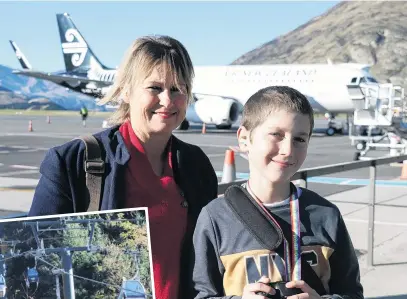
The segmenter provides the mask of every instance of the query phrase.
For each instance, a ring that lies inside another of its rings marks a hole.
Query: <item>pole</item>
[[[55,274],[56,282],[56,297],[57,299],[61,299],[60,292],[59,278],[58,273],[56,276]]]
[[[62,262],[65,273],[62,275],[63,279],[63,287],[64,299],[75,299],[74,284],[73,276],[72,261],[71,253],[69,250],[65,249],[62,252]]]
[[[368,266],[374,266],[373,252],[374,248],[374,230],[375,208],[375,190],[376,170],[376,166],[374,162],[369,168],[370,173],[369,192],[369,205],[368,203],[369,210],[368,233]]]

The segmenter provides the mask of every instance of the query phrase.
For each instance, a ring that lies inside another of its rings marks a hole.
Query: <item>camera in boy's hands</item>
[[[297,288],[287,288],[286,285],[287,282],[272,282],[268,283],[265,283],[275,289],[275,293],[274,295],[265,293],[266,292],[256,292],[256,294],[266,296],[264,297],[275,299],[284,299],[290,296],[302,293],[304,292],[301,289]]]

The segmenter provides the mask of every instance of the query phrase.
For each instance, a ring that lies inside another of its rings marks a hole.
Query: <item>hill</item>
[[[407,22],[401,21],[407,19],[407,1],[351,1],[339,3],[322,15],[314,18],[305,24],[286,34],[278,37],[237,58],[232,64],[267,64],[326,63],[328,57],[334,63],[343,63],[352,62],[372,65],[371,72],[380,82],[389,82],[402,85],[407,91]]]

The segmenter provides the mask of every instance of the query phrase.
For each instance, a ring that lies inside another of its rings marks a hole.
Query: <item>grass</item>
[[[28,115],[49,116],[77,116],[79,115],[79,111],[56,110],[35,110],[13,109],[0,109],[0,115]],[[89,111],[89,115],[92,116],[101,116],[106,117],[110,116],[112,112],[103,112]]]

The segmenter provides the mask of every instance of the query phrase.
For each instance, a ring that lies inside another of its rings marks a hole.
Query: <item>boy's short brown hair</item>
[[[246,128],[249,132],[253,130],[264,122],[269,115],[273,112],[284,110],[288,112],[294,112],[303,114],[308,116],[310,121],[310,137],[312,133],[314,125],[314,119],[313,110],[305,95],[304,95],[295,89],[287,86],[269,86],[258,91],[250,97],[244,106],[242,120],[242,126]]]

